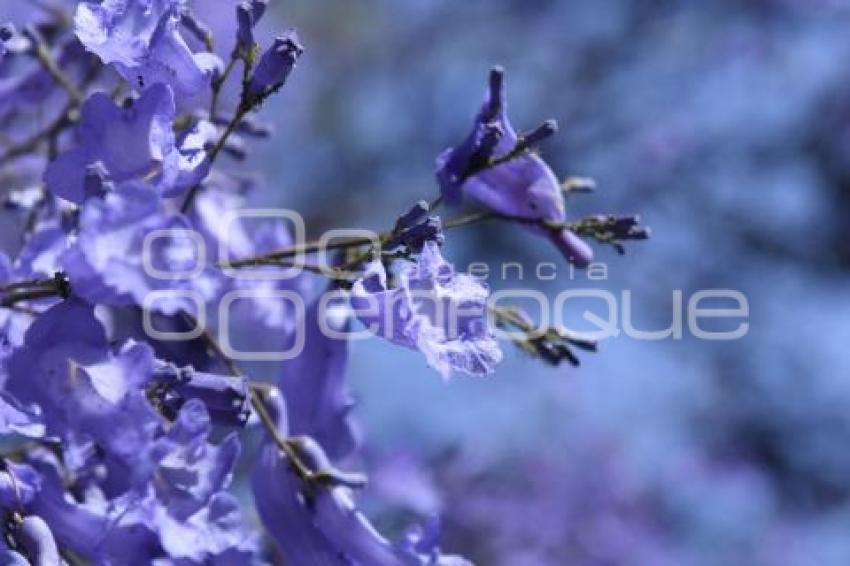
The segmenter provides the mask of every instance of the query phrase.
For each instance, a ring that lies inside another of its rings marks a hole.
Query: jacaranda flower
[[[491,70],[489,87],[485,101],[477,115],[471,132],[460,145],[444,151],[437,159],[437,178],[446,204],[457,204],[465,194],[472,197],[499,214],[523,220],[563,223],[566,219],[564,196],[561,186],[552,170],[541,157],[532,150],[535,145],[556,131],[554,122],[545,122],[541,127],[525,136],[519,136],[508,119],[504,78],[504,72],[499,66]],[[592,261],[592,249],[573,233],[564,228],[555,230],[543,227],[544,231],[570,261],[583,266]]]
[[[144,89],[159,83],[170,85],[178,97],[190,96],[197,93],[209,84],[213,72],[221,63],[214,55],[205,52],[193,53],[179,32],[183,1],[179,0],[106,0],[102,2],[86,1],[79,3],[75,18],[75,27],[77,36],[86,49],[98,55],[104,64],[110,64],[135,88]]]
[[[175,111],[174,101],[171,89],[163,84],[149,89],[138,99],[123,108],[116,106],[105,93],[94,93],[82,107],[80,121],[74,132],[75,146],[59,155],[47,168],[44,179],[48,189],[58,196],[76,203],[81,203],[88,197],[97,195],[87,194],[85,182],[87,167],[100,163],[108,178],[117,183],[132,180],[146,181],[159,192],[169,195],[175,189],[180,164],[172,128]]]
[[[425,242],[417,262],[403,262],[397,274],[398,288],[387,288],[387,272],[380,260],[369,264],[366,274],[354,284],[351,294],[351,303],[360,320],[375,334],[400,345],[419,350],[424,354],[429,365],[446,377],[455,369],[473,375],[484,375],[491,372],[503,356],[488,324],[487,301],[488,291],[479,281],[468,275],[455,273],[453,267],[443,259],[436,241]]]

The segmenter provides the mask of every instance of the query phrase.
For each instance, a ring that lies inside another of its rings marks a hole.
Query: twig
[[[236,63],[239,59],[232,55],[221,76],[214,80],[211,85],[212,91],[210,109],[210,120],[214,122],[217,117],[217,110],[221,91]]]
[[[70,98],[75,104],[79,104],[82,99],[82,94],[65,73],[61,70],[52,57],[49,48],[39,33],[32,28],[26,28],[23,32],[26,37],[33,43],[33,52],[36,58],[55,82],[61,86],[68,94]]]
[[[335,481],[333,472],[324,470],[313,471],[302,460],[298,451],[304,441],[297,437],[284,437],[278,429],[277,424],[268,409],[263,397],[267,387],[261,384],[249,383],[249,398],[251,405],[270,436],[277,446],[286,457],[295,473],[308,485],[330,485]],[[245,377],[234,361],[225,354],[216,339],[208,329],[204,328],[201,334],[203,340],[232,375],[236,377]],[[182,311],[181,315],[184,320],[191,325],[198,326],[198,321],[189,313]]]

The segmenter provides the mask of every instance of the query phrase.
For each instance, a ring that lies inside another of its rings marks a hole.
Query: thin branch
[[[212,91],[210,109],[210,120],[214,122],[217,117],[217,112],[220,95],[223,87],[239,59],[232,55],[221,76],[213,80],[211,87]]]
[[[57,135],[65,128],[73,123],[70,114],[78,105],[73,101],[68,101],[58,116],[44,129],[35,133],[28,138],[17,144],[10,147],[6,151],[0,158],[0,163],[2,163],[28,153],[35,151],[41,143]]]
[[[303,461],[299,453],[303,440],[297,437],[285,437],[279,430],[263,398],[264,394],[267,390],[267,386],[255,383],[249,383],[249,399],[252,407],[270,436],[280,451],[285,455],[293,470],[303,482],[310,486],[321,485],[332,485],[338,482],[334,473],[326,470],[313,471]],[[225,354],[216,339],[208,329],[204,328],[201,334],[203,340],[232,375],[236,377],[245,377],[234,361]],[[182,310],[181,315],[184,320],[191,325],[198,326],[198,321],[188,313]],[[357,485],[365,482],[355,478],[352,484]]]
[[[33,53],[39,62],[53,79],[58,84],[67,92],[70,98],[75,104],[79,104],[82,99],[82,95],[80,91],[73,83],[69,77],[59,67],[52,57],[48,46],[38,32],[31,28],[27,28],[23,32],[26,37],[33,43]]]

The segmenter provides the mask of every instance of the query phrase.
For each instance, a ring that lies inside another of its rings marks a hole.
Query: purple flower
[[[27,331],[23,346],[14,350],[7,363],[9,378],[4,387],[18,402],[40,406],[48,435],[63,438],[72,432],[94,440],[105,453],[108,466],[123,479],[131,481],[144,475],[147,469],[141,464],[159,425],[159,419],[148,403],[141,389],[151,375],[153,360],[152,350],[146,344],[128,344],[114,356],[110,351],[103,327],[94,316],[92,307],[76,300],[69,300],[53,307],[39,317]]]
[[[193,53],[179,33],[183,2],[179,0],[106,0],[101,3],[86,1],[80,3],[75,16],[75,27],[77,36],[86,49],[98,55],[105,64],[112,64],[121,75],[136,88],[143,89],[159,83],[170,85],[179,98],[196,94],[208,85],[214,69],[220,65],[220,61],[213,55],[205,52]]]
[[[68,497],[63,484],[63,470],[55,455],[45,450],[38,450],[29,455],[29,463],[38,473],[40,481],[36,494],[26,506],[28,512],[42,517],[47,523],[61,548],[68,549],[81,556],[90,560],[103,557],[102,547],[113,530],[104,508],[104,503],[94,506],[75,501],[73,497]],[[122,541],[125,553],[137,553],[139,549],[127,537]]]
[[[154,373],[152,381],[156,383],[156,388],[148,394],[154,397],[160,410],[170,415],[177,415],[181,408],[190,400],[196,399],[201,401],[213,422],[218,424],[243,426],[250,415],[247,380],[244,378],[196,371],[190,366],[179,368],[173,365],[160,362]]]
[[[392,545],[377,532],[354,506],[350,491],[344,487],[321,488],[316,493],[308,495],[302,481],[293,471],[288,460],[272,442],[267,441],[262,449],[254,469],[252,480],[256,508],[269,534],[280,547],[286,560],[304,564],[322,564],[343,566],[347,564],[368,564],[377,566],[402,564],[394,554]],[[316,461],[328,461],[314,441],[308,444]]]
[[[32,118],[32,113],[42,116],[44,106],[61,88],[41,64],[33,62],[23,71],[8,76],[0,72],[0,117],[11,120],[18,118]],[[51,55],[60,69],[76,82],[86,71],[90,62],[89,57],[78,41],[67,41],[54,49]],[[8,56],[31,49],[31,42],[21,35],[17,35],[7,43]],[[3,133],[11,134],[13,130],[7,126]],[[32,111],[29,115],[26,111]]]
[[[238,3],[236,10],[237,22],[237,49],[251,50],[255,44],[253,33],[253,29],[265,13],[267,6],[268,0],[244,0]]]
[[[80,215],[80,227],[76,243],[61,257],[62,267],[74,283],[75,292],[87,301],[117,305],[145,305],[148,299],[150,310],[173,315],[181,310],[197,314],[198,303],[205,303],[218,295],[224,277],[221,272],[204,260],[192,226],[184,215],[164,213],[163,204],[138,183],[130,183],[121,186],[103,199],[94,199],[87,202]],[[183,275],[197,269],[199,273],[191,277]],[[145,240],[149,243],[145,252]]]
[[[58,257],[65,248],[65,235],[60,227],[47,225],[30,236],[20,251],[13,267],[6,256],[0,253],[0,285],[20,281],[51,278],[59,270]],[[32,321],[32,315],[7,309],[0,309],[0,339],[5,339],[9,344],[16,346],[22,343],[24,333]],[[45,298],[31,303],[40,307],[45,307],[56,302],[56,298]]]
[[[20,510],[31,503],[41,488],[42,480],[40,474],[31,466],[2,459],[0,463],[0,505],[7,509],[16,509]]]
[[[210,417],[203,403],[196,399],[191,399],[183,406],[176,420],[168,433],[156,440],[152,456],[157,463],[155,488],[158,499],[177,520],[185,520],[206,506],[214,495],[226,488],[229,483],[233,467],[240,453],[240,444],[235,434],[231,434],[216,446],[207,442],[212,428]]]
[[[48,525],[40,516],[30,515],[23,519],[20,525],[16,528],[15,537],[32,564],[39,566],[57,565],[63,563],[56,542]]]
[[[286,401],[291,434],[311,436],[321,443],[333,459],[341,459],[352,453],[358,443],[359,433],[350,415],[354,403],[345,380],[348,355],[348,342],[343,338],[331,338],[322,331],[322,326],[342,334],[348,329],[350,313],[344,305],[330,303],[326,309],[322,309],[318,300],[307,310],[301,327],[304,334],[304,347],[300,355],[281,365],[279,385]]]
[[[66,236],[61,226],[46,223],[30,236],[20,251],[16,260],[13,272],[10,276],[17,280],[44,278],[50,278],[59,268],[59,257],[66,247]]]
[[[247,85],[247,94],[252,98],[261,100],[278,89],[284,84],[304,50],[300,44],[295,30],[290,30],[275,39],[273,45],[263,53]]]
[[[225,492],[218,492],[211,497],[209,503],[196,513],[184,520],[165,512],[155,502],[151,502],[154,511],[148,522],[156,531],[166,556],[181,564],[220,564],[224,566],[256,563],[257,543],[257,535],[249,530],[240,510],[239,504],[235,497]],[[123,552],[117,556],[127,556]]]
[[[539,220],[563,224],[566,218],[563,190],[551,168],[531,148],[554,133],[557,127],[553,121],[547,121],[541,127],[520,138],[507,117],[506,94],[503,69],[496,67],[491,71],[489,88],[486,99],[477,115],[471,132],[460,145],[446,150],[437,158],[437,177],[443,197],[448,204],[457,204],[466,193],[497,213],[525,220]],[[568,259],[579,265],[587,265],[592,259],[592,249],[568,230],[546,230],[550,238]]]
[[[12,264],[10,259],[8,255],[0,251],[0,285],[9,282],[9,279],[12,273]]]
[[[308,489],[303,482],[293,471],[287,459],[275,445],[267,439],[254,470],[252,481],[256,506],[267,530],[280,547],[287,561],[302,564],[320,564],[344,566],[350,564],[367,564],[375,566],[423,566],[427,565],[468,566],[468,562],[459,558],[441,556],[434,546],[429,545],[428,554],[419,553],[425,545],[418,548],[408,540],[398,547],[381,535],[358,508],[352,490],[342,485],[320,486],[316,489]],[[334,470],[320,445],[308,437],[304,437],[300,449],[301,458],[315,471],[320,470],[343,474]],[[278,424],[285,431],[285,421]]]
[[[241,523],[235,503],[226,494],[217,493],[211,497],[208,504],[187,518],[175,518],[156,497],[153,487],[139,491],[132,491],[112,499],[105,499],[95,486],[71,498],[62,484],[62,468],[58,461],[42,453],[32,463],[44,477],[41,488],[27,510],[44,518],[62,548],[70,550],[91,562],[101,564],[150,564],[167,557],[181,564],[216,563],[216,558],[234,556],[249,564],[253,550],[253,539]]]
[[[3,564],[10,566],[31,566],[30,562],[20,554],[8,547],[5,541],[0,540],[0,558]]]
[[[479,282],[469,275],[455,273],[451,265],[442,258],[437,243],[430,241],[425,243],[417,263],[404,262],[398,272],[399,286],[390,290],[387,286],[387,273],[378,260],[369,265],[366,275],[354,284],[351,294],[351,303],[359,318],[374,333],[397,344],[420,350],[425,356],[429,364],[446,378],[454,369],[473,375],[489,374],[501,359],[502,354],[487,322],[487,289]]]
[[[172,430],[161,438],[153,454],[161,459],[150,483],[109,499],[94,484],[72,496],[65,491],[63,468],[54,455],[44,450],[30,453],[30,463],[38,472],[39,482],[25,506],[26,511],[43,517],[63,549],[67,549],[96,564],[149,564],[161,559],[170,559],[177,564],[238,564],[253,563],[257,539],[245,526],[235,499],[219,489],[229,481],[233,441],[226,441],[217,447],[205,443],[209,423],[203,417],[203,408],[194,401]]]
[[[44,178],[48,188],[58,196],[79,204],[88,197],[97,195],[86,192],[86,173],[89,167],[99,162],[111,180],[118,183],[134,179],[154,180],[159,191],[167,195],[172,194],[179,168],[179,156],[175,149],[175,141],[172,129],[175,107],[171,89],[163,85],[158,85],[147,90],[140,98],[124,108],[118,108],[105,93],[96,93],[90,96],[83,106],[80,121],[74,132],[75,146],[61,154],[47,168]]]
[[[213,175],[207,180],[204,191],[196,200],[189,216],[193,226],[204,239],[208,248],[220,258],[238,259],[293,245],[293,239],[283,222],[266,219],[239,218],[225,223],[221,219],[235,212],[245,203],[245,193],[253,189],[255,183],[249,179],[238,179],[223,175]],[[226,280],[224,291],[245,291],[246,296],[232,304],[231,328],[252,328],[264,330],[251,333],[251,349],[255,351],[278,351],[282,342],[281,337],[295,331],[295,311],[291,302],[274,297],[274,293],[281,290],[292,291],[307,297],[312,290],[313,279],[308,275],[299,275],[284,279],[269,276],[280,272],[277,266],[240,271]]]
[[[20,407],[17,401],[6,393],[0,392],[0,437],[13,434],[34,438],[39,438],[44,436],[45,429],[38,409],[34,407]]]
[[[176,179],[172,176],[169,180],[173,181],[174,187],[170,194],[180,192],[203,181],[209,172],[211,166],[208,149],[214,145],[218,138],[218,130],[211,122],[201,119],[196,122],[193,127],[182,134],[178,140],[178,150],[179,160],[177,164]]]

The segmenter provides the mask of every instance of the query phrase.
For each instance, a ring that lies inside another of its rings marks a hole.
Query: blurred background
[[[485,565],[850,565],[850,92],[850,3],[845,0],[405,0],[272,0],[273,9],[261,24],[266,40],[289,25],[297,28],[307,51],[285,89],[262,109],[277,134],[252,152],[246,167],[261,170],[269,190],[257,194],[258,203],[301,211],[314,238],[330,227],[385,229],[416,200],[435,198],[434,158],[466,135],[483,95],[488,68],[497,63],[506,67],[510,113],[517,129],[531,129],[547,118],[557,118],[562,131],[542,149],[557,174],[595,178],[598,193],[569,200],[571,218],[599,212],[638,214],[654,230],[651,241],[629,246],[626,257],[601,248],[597,258],[608,265],[606,281],[592,281],[569,267],[541,238],[504,224],[478,225],[451,232],[444,254],[463,271],[474,261],[490,264],[492,289],[529,288],[553,295],[565,289],[603,288],[617,295],[631,291],[633,326],[648,330],[670,326],[676,290],[687,299],[702,288],[742,291],[750,303],[749,332],[740,341],[698,341],[686,330],[680,340],[642,341],[623,336],[604,341],[598,354],[583,354],[581,367],[549,367],[505,345],[506,359],[495,376],[479,379],[458,376],[444,383],[419,354],[373,340],[353,345],[349,372],[367,445],[363,465],[372,479],[364,495],[368,511],[381,529],[393,536],[412,518],[440,517],[445,548]],[[232,29],[232,1],[195,0],[199,15],[218,29]],[[569,320],[580,326],[583,309],[606,315],[599,302],[570,304]],[[533,275],[540,261],[556,262],[558,277],[550,282]],[[501,277],[501,265],[510,261],[524,265],[524,276]]]
[[[366,495],[378,524],[391,532],[409,515],[438,514],[443,522],[445,547],[483,564],[522,565],[693,564],[850,565],[850,132],[850,4],[843,0],[652,1],[646,0],[484,1],[292,0],[278,4],[267,31],[296,26],[308,51],[284,92],[269,103],[263,114],[276,124],[277,136],[254,157],[273,191],[263,197],[303,212],[313,236],[332,226],[384,228],[414,200],[434,198],[433,158],[466,134],[484,91],[488,67],[497,63],[506,66],[510,112],[517,128],[530,129],[548,117],[557,118],[562,130],[542,151],[559,175],[593,176],[599,191],[569,201],[572,217],[598,212],[638,213],[654,231],[651,242],[629,246],[625,258],[603,248],[598,258],[609,266],[603,289],[632,292],[634,326],[643,329],[665,329],[672,320],[674,290],[688,298],[701,289],[736,289],[750,300],[749,333],[738,341],[707,342],[685,333],[683,340],[639,341],[623,336],[605,341],[596,355],[583,355],[581,368],[551,368],[506,346],[507,360],[492,378],[440,380],[419,355],[375,340],[354,345],[350,370],[369,451],[366,465],[374,480]],[[541,239],[499,223],[456,230],[448,239],[446,254],[461,270],[479,260],[491,265],[491,288],[535,288],[552,295],[564,289],[600,286],[575,272]],[[539,281],[532,272],[539,261],[557,262],[557,280]],[[526,265],[524,281],[498,273],[505,260]],[[574,303],[569,315],[577,320],[583,310]]]

